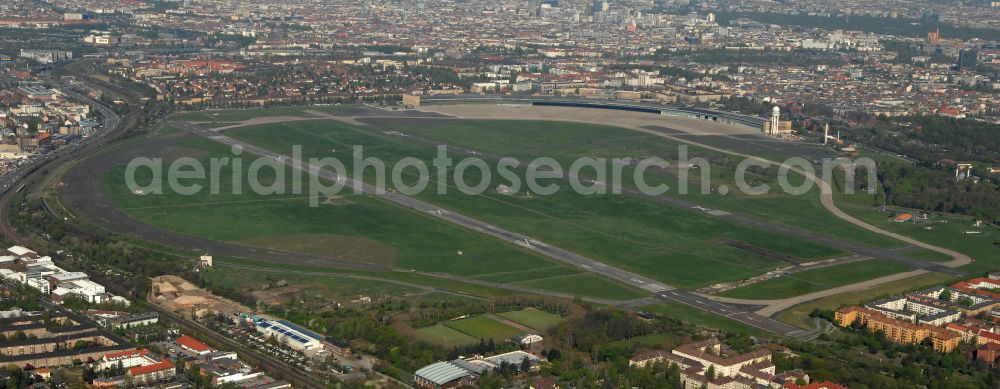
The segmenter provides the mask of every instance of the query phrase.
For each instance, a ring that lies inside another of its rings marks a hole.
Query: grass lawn
[[[597,348],[603,351],[617,350],[621,350],[627,354],[632,350],[645,350],[652,349],[669,350],[681,345],[686,339],[685,337],[666,333],[654,333],[629,339],[612,342],[598,346]]]
[[[408,119],[407,120],[378,118],[362,120],[384,127],[399,129],[411,134],[453,145],[460,145],[480,151],[527,160],[541,156],[552,157],[567,166],[578,157],[634,157],[657,156],[673,162],[679,159],[679,147],[682,143],[656,136],[610,126],[537,121]],[[728,196],[721,196],[716,193],[702,194],[697,190],[700,186],[693,186],[701,173],[691,173],[691,193],[682,196],[672,189],[666,194],[694,201],[716,208],[764,218],[768,220],[879,247],[901,246],[900,242],[867,232],[832,216],[820,204],[816,188],[803,195],[776,193],[760,196],[739,195],[734,189]],[[723,184],[735,189],[734,172],[740,158],[693,146],[686,146],[689,158],[702,157],[710,161],[713,188]],[[679,182],[674,170],[659,171],[647,170],[646,179],[651,183],[664,183],[676,189]],[[777,168],[768,168],[767,174],[757,175],[748,173],[750,183],[766,183],[777,189],[776,175]],[[624,176],[626,183],[632,183],[633,169],[628,167]],[[829,216],[821,223],[816,223],[817,215]],[[818,145],[814,153],[823,153]]]
[[[259,300],[269,305],[281,305],[291,298],[305,296],[311,298],[319,296],[333,300],[354,299],[361,295],[377,298],[389,296],[398,297],[421,292],[423,289],[387,282],[383,282],[365,279],[357,279],[335,274],[321,276],[289,272],[278,272],[241,269],[237,272],[230,268],[221,267],[205,270],[203,276],[210,286],[249,291]],[[282,288],[275,285],[281,280],[288,284]]]
[[[947,275],[933,272],[884,284],[868,289],[840,294],[817,300],[798,305],[779,313],[776,318],[787,323],[804,328],[812,328],[812,323],[806,324],[809,315],[814,309],[834,310],[844,306],[859,304],[902,293],[936,285],[952,284],[957,279]]]
[[[524,331],[510,326],[487,316],[478,316],[470,318],[457,320],[443,323],[445,326],[465,334],[475,339],[488,339],[492,338],[496,341],[500,341],[524,334]]]
[[[912,270],[910,268],[897,262],[886,260],[874,259],[837,265],[794,273],[723,292],[720,296],[761,300],[786,298],[859,282],[901,272]]]
[[[732,319],[707,312],[678,303],[660,303],[638,307],[635,309],[659,314],[665,317],[675,320],[707,328],[735,333],[746,333],[754,336],[769,337],[773,337],[773,334]]]
[[[554,326],[563,320],[561,316],[553,314],[533,308],[529,308],[516,311],[505,312],[497,315],[504,318],[542,332]]]
[[[172,193],[166,184],[164,195],[137,195],[129,191],[124,181],[124,167],[116,167],[103,178],[103,190],[121,208],[132,217],[168,229],[205,238],[315,254],[324,254],[345,260],[394,265],[399,268],[472,275],[502,272],[514,268],[522,269],[551,268],[556,265],[545,258],[517,247],[423,215],[367,195],[351,195],[312,208],[304,195],[255,195],[246,179],[242,180],[242,194],[233,194],[231,170],[222,169],[219,194],[213,194],[207,189],[189,196]],[[202,160],[227,153],[223,147],[207,139],[196,139],[162,150],[165,155],[200,154]],[[146,168],[136,174],[140,183],[153,174]],[[261,173],[261,183],[276,182],[272,171],[271,176]],[[234,217],[246,222],[234,223]]]
[[[952,258],[945,254],[930,250],[924,249],[914,251],[903,255],[909,258],[925,261],[936,262],[946,262],[952,260]]]
[[[304,266],[293,264],[285,264],[242,259],[222,258],[216,258],[217,262],[239,265],[249,265],[266,269],[275,269],[266,273],[303,273],[313,277],[326,277],[326,272],[331,277],[336,278],[342,275],[357,275],[376,278],[382,280],[399,282],[429,287],[465,295],[492,298],[515,295],[522,295],[526,293],[485,285],[469,283],[451,278],[445,280],[440,277],[404,271],[381,272],[373,271],[356,271]],[[582,297],[614,300],[642,297],[646,294],[615,283],[607,282],[601,288],[581,291],[578,295]],[[539,289],[563,292],[559,290],[543,286]],[[363,286],[357,291],[363,293],[365,290]]]
[[[621,286],[617,283],[596,275],[585,273],[571,275],[532,280],[512,283],[515,285],[564,293],[576,296],[602,296],[606,299],[617,300],[628,300],[650,296],[648,292]]]
[[[921,241],[960,252],[970,256],[975,261],[960,268],[976,276],[987,272],[1000,270],[1000,245],[995,244],[1000,233],[1000,229],[989,225],[978,227],[974,226],[974,218],[948,214],[930,213],[927,221],[920,220],[902,223],[891,222],[888,220],[898,212],[920,212],[906,209],[890,208],[884,212],[880,207],[872,206],[872,196],[856,195],[838,195],[837,201],[842,210],[877,227],[912,237]],[[939,254],[918,251],[907,255],[930,261],[950,260]]]
[[[301,107],[283,107],[224,110],[210,110],[183,112],[178,113],[171,116],[171,120],[203,122],[240,122],[257,117],[274,116],[309,116],[302,111],[312,109],[306,105]]]
[[[746,278],[780,266],[781,261],[718,243],[718,239],[744,241],[762,248],[805,259],[821,259],[843,254],[840,250],[809,242],[795,241],[780,234],[762,231],[696,211],[652,202],[642,198],[622,195],[579,195],[563,181],[562,190],[550,196],[503,195],[492,191],[478,195],[460,195],[452,177],[448,179],[449,194],[435,194],[439,178],[435,175],[429,182],[430,188],[416,196],[421,199],[615,265],[677,286],[693,287]],[[293,145],[301,145],[305,157],[323,157],[332,155],[344,162],[347,173],[354,172],[351,158],[344,158],[353,145],[363,145],[365,157],[380,157],[389,167],[404,157],[416,157],[429,165],[436,152],[433,147],[409,142],[398,137],[330,122],[297,122],[248,127],[226,132],[231,136],[284,153],[290,153]],[[476,183],[480,177],[475,169],[466,170],[467,182]],[[492,175],[487,188],[494,188],[508,181]],[[374,169],[366,169],[363,175],[370,182],[374,177]]]
[[[441,324],[422,328],[416,330],[417,339],[446,348],[452,348],[469,345],[477,343],[479,339],[473,337]]]

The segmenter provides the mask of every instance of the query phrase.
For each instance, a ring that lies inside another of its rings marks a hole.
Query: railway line
[[[142,116],[142,111],[139,105],[142,95],[89,74],[89,70],[84,67],[86,63],[81,61],[65,66],[64,71],[82,80],[90,86],[103,92],[119,97],[131,107],[129,113],[123,118],[112,110],[84,96],[70,92],[66,94],[77,99],[86,100],[102,113],[107,133],[88,139],[65,151],[61,150],[54,151],[52,155],[7,175],[0,186],[0,234],[10,241],[20,244],[25,243],[25,238],[19,235],[10,223],[10,212],[14,212],[12,201],[18,198],[20,194],[44,177],[50,169],[86,156],[122,138],[128,130],[137,127]]]
[[[149,300],[149,307],[157,312],[162,316],[175,323],[186,331],[204,336],[209,340],[233,350],[243,359],[252,364],[259,366],[266,371],[276,373],[296,387],[315,388],[325,388],[327,385],[299,371],[285,363],[260,353],[235,340],[218,333],[195,321],[187,319],[157,305]]]

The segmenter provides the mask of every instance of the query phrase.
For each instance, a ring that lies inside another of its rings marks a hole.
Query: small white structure
[[[543,341],[543,337],[539,335],[535,334],[526,334],[515,338],[514,340],[523,347],[529,347],[532,345],[539,343]]]

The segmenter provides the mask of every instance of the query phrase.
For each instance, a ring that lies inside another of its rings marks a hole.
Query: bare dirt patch
[[[228,299],[214,295],[202,289],[179,277],[171,275],[166,275],[153,278],[151,300],[157,305],[186,317],[201,317],[218,313],[231,314],[251,312],[251,308]]]

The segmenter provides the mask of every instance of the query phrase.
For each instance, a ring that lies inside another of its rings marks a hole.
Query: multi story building
[[[841,326],[849,326],[858,321],[865,326],[869,332],[882,332],[888,338],[899,343],[918,344],[927,339],[931,339],[935,350],[941,352],[949,352],[958,346],[963,337],[959,334],[942,328],[927,324],[916,324],[899,320],[867,308],[854,306],[840,309],[835,314],[837,324]]]
[[[136,349],[104,354],[97,362],[96,370],[105,370],[119,367],[124,368],[130,368],[140,366],[147,366],[161,362],[156,358],[146,349]]]
[[[800,379],[808,380],[808,376],[798,370],[776,374],[774,365],[771,361],[771,351],[763,348],[751,352],[732,355],[724,355],[720,341],[713,339],[682,345],[669,352],[660,350],[635,355],[630,360],[630,366],[644,368],[660,363],[667,365],[677,365],[681,372],[681,381],[686,389],[711,388],[743,389],[756,388],[780,388],[788,382]]]

